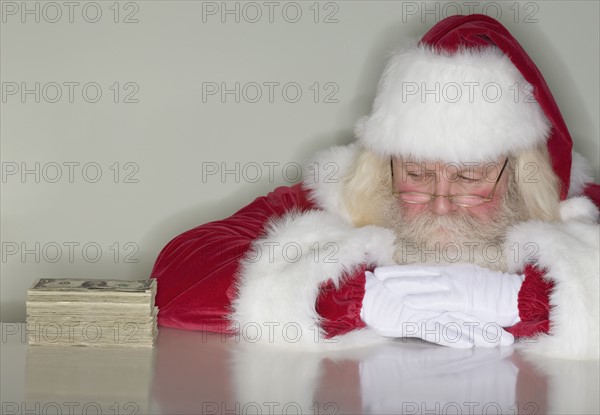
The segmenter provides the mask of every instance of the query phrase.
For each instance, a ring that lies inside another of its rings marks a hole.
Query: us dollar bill
[[[96,290],[100,291],[129,292],[137,292],[141,293],[150,291],[156,286],[156,280],[152,279],[132,281],[105,279],[81,279],[61,278],[57,279],[49,278],[42,278],[32,286],[30,290],[49,291],[92,291]]]

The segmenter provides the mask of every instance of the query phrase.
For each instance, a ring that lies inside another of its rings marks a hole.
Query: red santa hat
[[[450,16],[439,22],[415,45],[401,48],[393,53],[381,78],[371,114],[358,121],[355,131],[364,146],[384,156],[403,155],[419,159],[438,160],[450,162],[462,161],[466,162],[492,160],[509,153],[514,153],[546,143],[554,170],[562,183],[561,200],[566,198],[570,178],[572,140],[557,105],[540,71],[515,38],[497,21],[485,15]]]

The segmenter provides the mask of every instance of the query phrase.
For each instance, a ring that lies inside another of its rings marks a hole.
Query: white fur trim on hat
[[[425,44],[402,48],[394,52],[380,80],[371,115],[360,119],[355,128],[355,133],[366,147],[382,155],[402,155],[419,159],[467,162],[471,161],[494,160],[501,156],[545,142],[550,126],[541,108],[533,97],[531,84],[527,82],[505,54],[496,47],[476,48],[462,48],[454,53],[437,50]]]

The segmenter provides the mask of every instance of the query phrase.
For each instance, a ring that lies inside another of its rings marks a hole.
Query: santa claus
[[[158,279],[159,325],[231,333],[239,340],[307,348],[338,347],[382,341],[388,338],[415,337],[450,347],[503,346],[520,337],[529,351],[562,358],[599,359],[599,224],[600,188],[585,174],[585,160],[572,151],[570,134],[544,79],[525,51],[500,23],[484,15],[452,16],[436,24],[418,43],[400,47],[392,55],[380,81],[372,113],[356,123],[357,143],[321,151],[308,166],[302,184],[274,189],[226,219],[205,224],[177,236],[160,253],[151,276]]]

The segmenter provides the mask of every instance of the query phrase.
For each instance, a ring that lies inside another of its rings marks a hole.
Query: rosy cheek
[[[473,213],[480,218],[489,218],[494,216],[494,213],[498,211],[501,207],[502,203],[502,199],[507,190],[506,176],[498,185],[494,196],[492,200],[480,206],[470,209],[474,211]]]
[[[484,219],[490,217],[492,213],[496,211],[498,207],[496,203],[492,205],[493,201],[479,206],[471,208],[465,208],[466,211],[473,216],[479,219]]]
[[[468,213],[477,218],[481,220],[489,219],[489,218],[493,217],[495,212],[500,208],[501,200],[498,194],[492,201],[488,202],[476,207],[468,208],[462,208]]]
[[[404,213],[405,211],[405,216],[410,219],[421,214],[429,209],[430,204],[425,203],[423,204],[415,204],[403,203]]]

